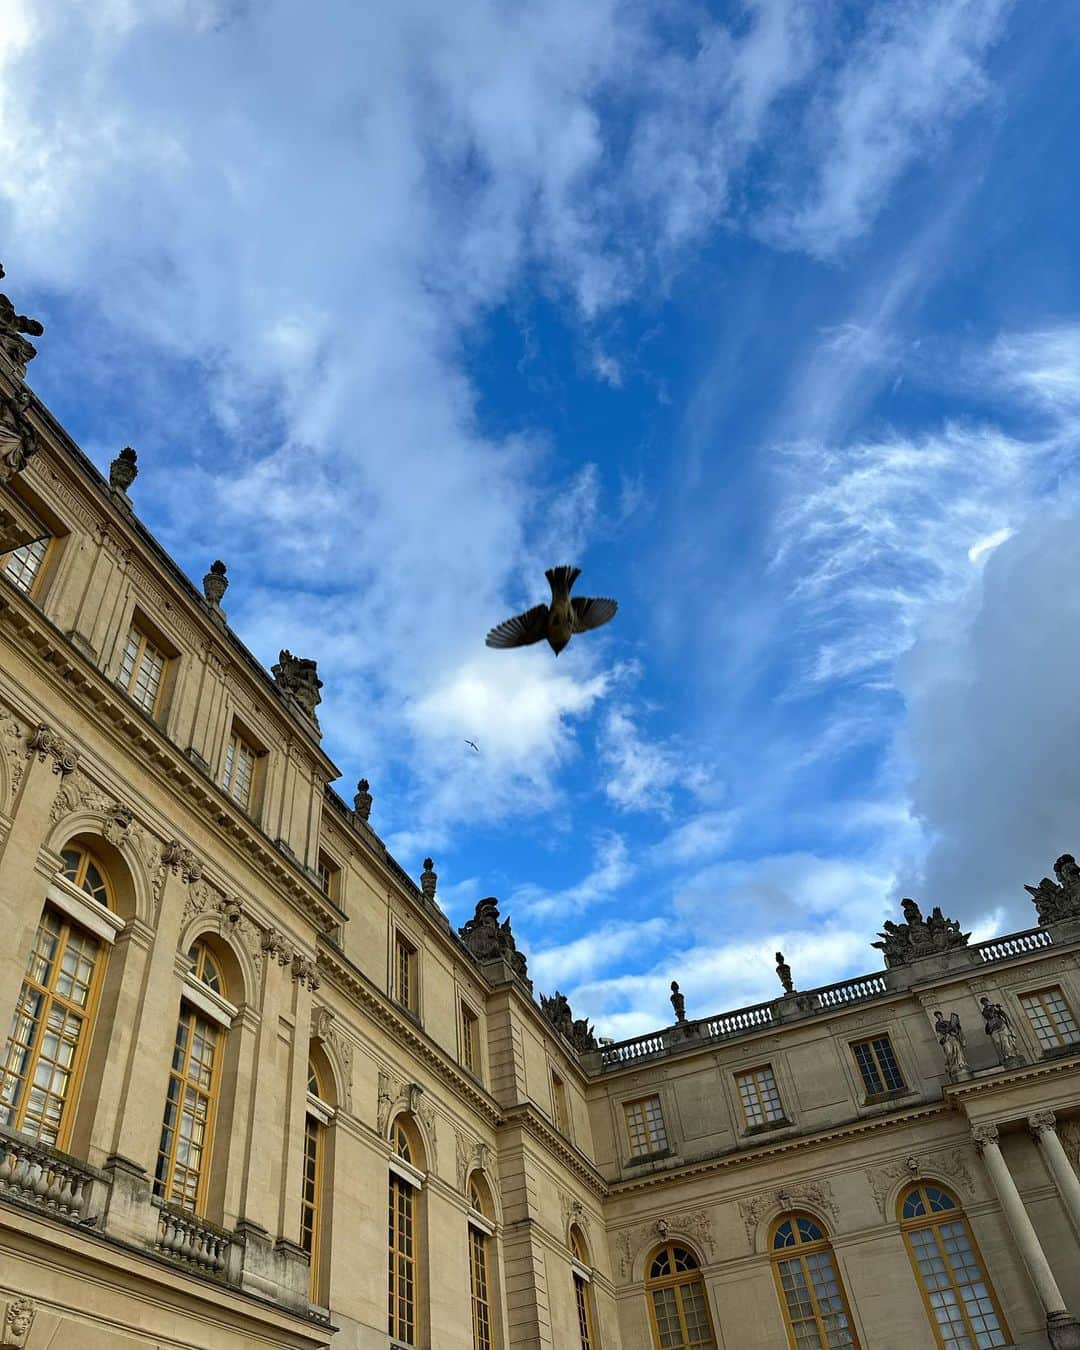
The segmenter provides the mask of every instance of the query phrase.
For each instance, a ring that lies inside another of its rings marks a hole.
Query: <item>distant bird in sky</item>
[[[478,745],[473,741],[465,738],[465,744],[474,750],[475,752],[480,753]]]
[[[565,648],[573,634],[596,628],[609,621],[616,613],[617,601],[607,598],[571,597],[569,592],[582,570],[570,565],[546,569],[545,575],[550,585],[552,598],[550,604],[540,604],[495,626],[487,633],[486,646],[494,648],[510,648],[533,644],[545,638],[557,656]]]

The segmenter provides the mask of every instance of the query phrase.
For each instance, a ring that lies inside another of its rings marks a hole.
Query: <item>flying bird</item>
[[[476,753],[480,753],[478,745],[473,741],[466,738],[464,743],[476,752]]]
[[[610,598],[571,597],[570,592],[582,569],[571,566],[561,566],[545,570],[545,574],[551,589],[551,603],[538,605],[495,626],[487,633],[486,646],[494,648],[510,648],[533,644],[545,638],[557,656],[568,644],[572,635],[596,628],[608,622],[616,614],[617,602]]]

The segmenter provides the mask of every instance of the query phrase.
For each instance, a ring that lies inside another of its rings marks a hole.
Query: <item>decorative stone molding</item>
[[[478,1170],[488,1173],[490,1158],[490,1148],[485,1142],[478,1141],[455,1129],[455,1161],[457,1188],[462,1194],[466,1193],[467,1180],[473,1171]]]
[[[377,1126],[380,1136],[385,1139],[390,1119],[402,1111],[406,1111],[421,1123],[423,1129],[428,1171],[434,1172],[438,1171],[437,1161],[438,1146],[434,1105],[426,1098],[422,1085],[415,1082],[407,1082],[380,1068],[378,1076],[378,1093]]]
[[[291,971],[293,980],[313,992],[320,987],[321,981],[318,974],[315,960],[296,951],[293,956],[291,964]]]
[[[185,952],[189,944],[189,927],[200,916],[215,915],[219,934],[232,940],[234,947],[239,947],[248,958],[254,986],[246,992],[248,1002],[257,1002],[261,997],[264,975],[263,929],[249,916],[240,900],[235,897],[229,897],[202,877],[201,869],[198,878],[191,879],[183,913],[180,932],[180,949]]]
[[[569,1246],[569,1237],[571,1228],[575,1226],[581,1229],[587,1238],[589,1230],[589,1215],[582,1201],[578,1197],[559,1189],[560,1206],[563,1222],[563,1235]]]
[[[896,1159],[866,1170],[866,1176],[883,1219],[889,1221],[889,1197],[897,1181],[909,1179],[914,1183],[928,1176],[942,1176],[957,1184],[970,1197],[975,1194],[976,1186],[962,1151],[957,1148],[920,1156],[910,1155],[904,1159]]]
[[[353,1065],[353,1046],[343,1033],[330,1010],[322,1006],[313,1007],[311,1021],[311,1035],[322,1042],[337,1063],[342,1091],[342,1104],[351,1114],[352,1108]]]
[[[971,1132],[973,1143],[976,1150],[981,1157],[987,1145],[997,1145],[999,1138],[999,1133],[997,1125],[992,1123],[979,1123],[972,1125]]]
[[[9,795],[13,799],[17,794],[25,768],[28,731],[16,717],[5,714],[0,721],[0,744],[8,764]]]
[[[40,722],[30,736],[27,745],[28,758],[36,754],[39,761],[44,763],[49,756],[53,759],[53,773],[63,776],[73,772],[77,769],[79,761],[79,752],[50,728],[46,723]]]
[[[1054,1110],[1046,1109],[1028,1114],[1027,1123],[1029,1132],[1034,1140],[1038,1142],[1039,1138],[1044,1131],[1055,1131],[1057,1122]]]
[[[179,875],[186,883],[198,882],[203,877],[203,866],[193,851],[174,838],[162,847],[160,858],[162,868],[170,869],[174,875]]]
[[[267,959],[276,959],[278,965],[283,968],[292,964],[295,956],[294,949],[284,934],[274,926],[263,931],[260,940],[260,948],[266,955]]]
[[[835,1227],[839,1219],[839,1210],[827,1180],[795,1183],[740,1200],[738,1205],[751,1252],[755,1249],[755,1238],[761,1220],[771,1212],[781,1213],[802,1206],[826,1212]]]
[[[34,1301],[27,1297],[18,1297],[7,1303],[4,1314],[0,1344],[5,1347],[16,1347],[20,1349],[25,1346],[35,1318],[37,1309]]]
[[[710,1217],[703,1211],[693,1211],[660,1217],[654,1221],[640,1225],[619,1235],[617,1245],[621,1275],[625,1279],[631,1275],[636,1255],[645,1244],[651,1246],[684,1236],[714,1259],[717,1250]]]

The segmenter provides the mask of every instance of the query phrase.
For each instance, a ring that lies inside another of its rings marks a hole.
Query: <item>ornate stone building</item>
[[[905,901],[903,920],[885,925],[877,973],[806,992],[778,953],[782,990],[772,1002],[694,1021],[675,986],[673,1025],[624,1043],[600,1043],[559,993],[537,998],[508,922],[492,898],[456,933],[438,906],[431,860],[416,885],[389,855],[371,824],[372,791],[362,782],[351,808],[330,787],[338,772],[321,748],[316,666],[286,651],[267,674],[230,631],[221,606],[229,580],[217,561],[196,589],[136,519],[136,454],[126,449],[105,481],[23,382],[37,326],[0,297],[0,893],[6,938],[0,956],[0,1345],[55,1350],[113,1347],[490,1350],[742,1350],[823,1346],[876,1350],[1080,1344],[1080,969],[1080,872],[1069,856],[1036,888],[1030,930],[973,946],[956,920]]]

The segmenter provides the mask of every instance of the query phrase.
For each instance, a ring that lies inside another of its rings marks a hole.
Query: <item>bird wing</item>
[[[541,640],[546,636],[548,615],[548,605],[540,604],[523,613],[502,622],[490,630],[486,638],[486,646],[493,648],[510,648],[533,644]]]
[[[574,610],[574,632],[579,633],[602,626],[613,618],[618,608],[617,601],[608,598],[574,597],[571,602]]]

